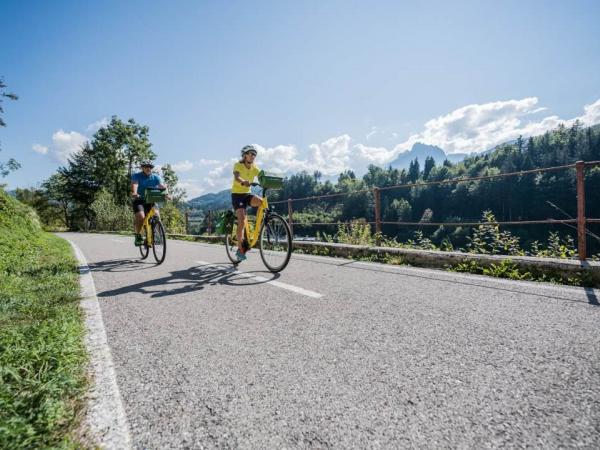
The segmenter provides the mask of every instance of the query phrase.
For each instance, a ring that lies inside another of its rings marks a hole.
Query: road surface
[[[151,257],[141,262],[132,238],[111,235],[62,233],[82,250],[91,268],[134,448],[414,448],[565,447],[598,448],[600,444],[600,294],[598,290],[509,281],[441,271],[294,254],[288,268],[277,276],[266,271],[255,249],[236,271],[228,261],[223,246],[170,240],[166,262],[156,267]]]

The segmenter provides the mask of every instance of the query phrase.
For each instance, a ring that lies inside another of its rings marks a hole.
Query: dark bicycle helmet
[[[140,167],[147,167],[154,168],[154,163],[150,160],[144,160],[140,163]]]

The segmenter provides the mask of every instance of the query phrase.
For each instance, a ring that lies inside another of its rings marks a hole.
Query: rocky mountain
[[[415,143],[409,151],[402,153],[393,161],[389,164],[394,168],[403,169],[408,169],[410,162],[417,158],[420,164],[422,165],[427,157],[432,156],[438,166],[446,159],[454,163],[462,161],[466,157],[470,155],[463,153],[447,154],[444,150],[437,146],[420,143]]]

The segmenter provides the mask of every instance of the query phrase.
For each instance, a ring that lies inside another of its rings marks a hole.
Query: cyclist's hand
[[[136,193],[132,193],[131,196],[132,199],[136,199],[140,197],[140,195]]]
[[[248,186],[250,186],[250,182],[246,180],[245,180],[240,183],[244,186],[250,187]]]

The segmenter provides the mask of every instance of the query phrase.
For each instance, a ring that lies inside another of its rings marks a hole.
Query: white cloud
[[[76,131],[66,132],[61,129],[52,135],[53,147],[52,155],[59,163],[65,164],[70,156],[74,153],[80,150],[85,143],[89,139]]]
[[[220,161],[219,160],[209,159],[203,159],[205,158],[201,159],[198,162],[199,165],[215,165],[220,163]]]
[[[46,155],[48,152],[48,147],[39,144],[35,144],[32,146],[32,150],[39,154]]]
[[[197,197],[205,193],[205,185],[197,180],[191,179],[179,181],[177,186],[185,189],[186,193],[186,198],[189,199]]]
[[[228,161],[220,162],[219,166],[209,171],[207,175],[203,178],[203,182],[208,186],[214,190],[222,190],[230,187],[232,180],[232,171],[233,165],[236,159],[232,159]]]
[[[600,100],[585,106],[582,115],[569,119],[562,119],[555,115],[540,116],[547,108],[538,106],[538,97],[528,97],[522,99],[467,105],[428,121],[424,124],[422,131],[412,134],[404,141],[390,148],[368,145],[355,141],[347,134],[330,138],[319,144],[315,143],[302,150],[291,144],[284,144],[271,147],[257,146],[259,150],[257,162],[260,167],[270,171],[276,171],[288,174],[297,173],[304,170],[310,173],[317,170],[327,176],[334,176],[345,170],[351,169],[360,174],[365,172],[369,164],[384,166],[390,163],[401,153],[410,149],[417,142],[438,146],[450,153],[470,153],[486,150],[504,142],[516,139],[520,135],[526,136],[538,135],[555,128],[562,123],[568,126],[578,119],[586,126],[600,123]],[[209,171],[203,182],[213,190],[228,188],[231,182],[230,168],[235,160],[222,163]],[[382,131],[377,127],[372,127],[367,139]]]
[[[172,168],[177,172],[187,172],[193,169],[194,165],[193,163],[187,160],[172,164]]]
[[[353,147],[358,150],[361,160],[362,159],[376,165],[383,165],[390,162],[397,156],[397,152],[394,150],[389,150],[384,147],[369,147],[362,144],[357,144]]]
[[[592,104],[584,106],[584,114],[577,118],[586,126],[590,126],[595,124],[600,123],[600,99]]]
[[[554,114],[534,121],[531,116],[547,110],[545,107],[537,107],[538,97],[529,97],[519,100],[500,101],[481,104],[473,104],[455,110],[445,115],[440,116],[425,123],[424,130],[411,136],[404,142],[394,148],[397,154],[410,149],[415,142],[420,142],[441,147],[448,153],[469,153],[483,151],[502,143],[516,139],[519,135],[528,136],[537,135],[556,128],[561,122],[568,126],[578,119],[585,125],[589,126],[600,122],[600,100],[590,105],[584,106],[584,115],[570,119],[561,119]]]
[[[378,131],[377,127],[373,126],[368,134],[365,136],[368,141],[373,135],[375,135]]]
[[[92,134],[96,133],[99,129],[104,127],[108,125],[110,123],[109,122],[108,118],[104,117],[94,122],[86,127],[86,131],[91,134]]]

